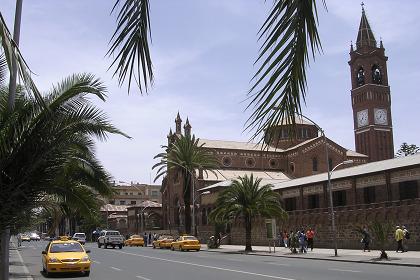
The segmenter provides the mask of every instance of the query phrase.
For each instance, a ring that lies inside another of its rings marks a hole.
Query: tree
[[[187,233],[191,233],[191,210],[190,206],[193,201],[191,200],[192,190],[192,185],[196,171],[201,170],[207,173],[209,171],[214,173],[213,169],[217,168],[218,164],[217,160],[213,153],[204,147],[205,144],[199,144],[199,138],[188,134],[178,136],[174,142],[168,146],[162,146],[166,151],[153,157],[156,159],[160,159],[160,161],[154,165],[152,169],[158,168],[157,174],[155,180],[167,174],[168,170],[173,170],[175,172],[181,172],[183,180],[183,198],[185,209],[185,229]]]
[[[276,217],[285,218],[287,214],[282,208],[279,201],[279,195],[271,189],[273,186],[269,184],[261,186],[261,178],[254,178],[252,173],[250,176],[246,175],[244,177],[240,177],[236,180],[220,194],[216,201],[216,206],[209,216],[212,221],[217,222],[217,221],[234,220],[241,218],[244,220],[246,237],[246,242],[245,251],[248,252],[252,251],[251,239],[252,225],[252,219],[259,217],[265,217],[269,218]]]
[[[389,235],[393,233],[392,232],[393,227],[392,223],[388,221],[381,222],[374,220],[369,226],[369,228],[372,233],[374,238],[379,246],[380,251],[381,251],[380,255],[380,259],[388,259],[388,256],[385,250],[385,248],[389,240],[388,239]]]
[[[406,156],[413,155],[420,152],[420,148],[414,144],[412,144],[410,145],[405,142],[403,142],[400,147],[396,155],[396,157],[402,157]]]
[[[90,103],[87,96],[94,95],[104,100],[105,96],[105,88],[100,81],[93,76],[88,74],[72,75],[56,86],[43,99],[44,106],[37,103],[24,92],[17,93],[15,109],[11,112],[6,109],[7,97],[7,88],[0,91],[0,198],[0,227],[4,228],[12,225],[19,220],[21,211],[37,207],[37,203],[45,194],[57,194],[69,197],[75,195],[71,188],[90,188],[100,194],[110,194],[109,182],[110,176],[103,168],[95,157],[94,144],[92,136],[104,141],[109,133],[125,135],[111,124],[104,113]]]

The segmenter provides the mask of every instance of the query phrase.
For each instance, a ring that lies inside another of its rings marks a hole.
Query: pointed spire
[[[355,51],[354,50],[352,41],[351,40],[350,51],[351,52]]]
[[[184,126],[184,131],[185,135],[190,135],[191,131],[191,125],[190,125],[188,117],[187,116],[186,122]]]
[[[176,119],[175,118],[176,129],[175,133],[177,134],[181,134],[181,126],[182,120],[180,116],[179,111],[178,111]]]
[[[168,138],[172,137],[173,133],[171,127],[168,135]]]
[[[376,40],[368,22],[365,11],[364,7],[364,3],[362,1],[362,15],[360,23],[359,28],[356,44],[356,48],[360,48],[363,46],[367,46],[376,47]]]
[[[384,49],[382,48],[384,48],[382,40],[382,36],[380,39],[380,48]]]

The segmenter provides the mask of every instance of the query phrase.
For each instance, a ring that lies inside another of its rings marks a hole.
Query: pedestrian
[[[298,231],[298,240],[300,248],[300,252],[303,253],[307,253],[306,244],[307,238],[305,234],[304,230],[300,230],[302,231]]]
[[[288,234],[286,230],[283,231],[282,239],[283,237],[284,247],[287,248],[289,244],[289,238]]]
[[[398,226],[396,226],[395,237],[395,239],[397,243],[397,248],[396,252],[399,252],[401,249],[401,252],[404,252],[403,243],[404,233],[402,229]]]
[[[308,248],[311,248],[311,251],[313,251],[313,245],[315,232],[314,231],[312,228],[308,228],[310,229],[306,232],[306,236],[308,241],[307,244],[308,242]]]
[[[404,225],[402,228],[404,237],[403,240],[403,247],[405,252],[407,252],[408,248],[407,244],[407,240],[411,239],[410,238],[410,233]]]
[[[148,243],[148,236],[146,232],[145,231],[143,236],[144,242],[144,246],[147,247]]]
[[[18,233],[17,237],[18,247],[21,247],[22,243],[22,238],[21,233]]]
[[[364,245],[364,250],[363,248],[364,253],[366,251],[370,252],[370,246],[369,248],[370,244],[371,238],[367,228],[366,226],[362,231],[362,237],[363,235],[362,242]]]

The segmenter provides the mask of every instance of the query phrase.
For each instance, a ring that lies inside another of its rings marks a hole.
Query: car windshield
[[[85,234],[81,233],[77,234],[75,234],[74,237],[83,238],[85,238]]]
[[[107,232],[106,235],[120,235],[119,232],[115,231],[116,232]]]
[[[134,235],[130,237],[134,239],[135,238],[142,238],[138,235]]]
[[[197,240],[197,238],[192,236],[186,236],[185,235],[184,240]]]
[[[55,243],[51,245],[50,250],[51,253],[70,252],[83,252],[83,250],[82,246],[78,243],[72,242],[68,242],[70,243]]]

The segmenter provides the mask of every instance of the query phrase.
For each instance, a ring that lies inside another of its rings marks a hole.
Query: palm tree
[[[56,194],[69,197],[74,196],[81,192],[73,192],[77,187],[86,194],[88,190],[102,195],[112,194],[109,186],[110,176],[99,163],[95,156],[93,136],[104,141],[109,133],[114,134],[126,135],[110,124],[105,114],[89,102],[88,95],[95,95],[104,101],[106,89],[100,81],[90,74],[82,74],[69,77],[52,89],[43,99],[45,106],[38,103],[24,92],[17,93],[15,109],[11,112],[7,110],[7,88],[1,88],[0,93],[0,203],[0,228],[4,228],[12,225],[18,221],[21,213],[26,210],[36,207],[41,198],[47,194]],[[82,201],[87,197],[74,197]]]
[[[384,222],[380,222],[375,220],[369,226],[369,228],[372,233],[374,238],[378,244],[381,252],[380,257],[380,259],[388,259],[388,256],[385,250],[385,248],[389,240],[388,238],[391,233],[392,235],[392,230],[393,226],[391,222],[389,221]]]
[[[252,251],[251,241],[252,223],[252,219],[259,217],[276,217],[285,218],[287,214],[282,208],[279,201],[279,195],[271,189],[273,186],[269,184],[261,186],[261,178],[254,178],[252,173],[250,176],[238,177],[238,179],[233,181],[231,185],[222,192],[217,199],[215,209],[211,212],[209,216],[214,222],[230,220],[235,220],[239,218],[243,219],[245,224],[246,242],[245,251],[248,252]]]
[[[152,169],[158,168],[157,174],[154,181],[167,174],[169,170],[176,172],[181,172],[183,180],[183,198],[185,209],[185,229],[189,234],[191,231],[191,210],[190,206],[193,201],[191,201],[192,189],[192,185],[196,170],[202,170],[207,174],[209,171],[214,173],[213,169],[217,168],[218,164],[217,160],[213,153],[207,149],[204,148],[205,143],[199,144],[199,139],[189,134],[185,135],[179,135],[173,143],[168,146],[162,146],[166,151],[158,154],[153,158],[161,160],[154,165]]]

